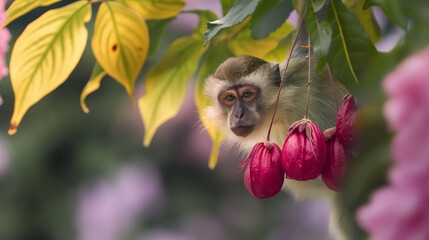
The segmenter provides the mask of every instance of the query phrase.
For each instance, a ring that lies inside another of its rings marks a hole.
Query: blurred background
[[[184,104],[178,116],[161,127],[156,134],[149,149],[142,146],[143,126],[136,104],[132,102],[122,87],[112,79],[107,77],[102,81],[101,88],[87,98],[86,102],[91,111],[88,115],[82,111],[79,101],[80,93],[90,77],[94,61],[88,45],[84,56],[68,80],[29,110],[15,135],[8,137],[7,132],[13,108],[13,94],[8,75],[0,83],[0,91],[3,101],[0,112],[0,240],[9,240],[212,240],[247,239],[251,240],[306,239],[330,239],[328,231],[329,205],[323,201],[309,200],[295,202],[288,194],[282,193],[272,198],[264,200],[256,199],[247,192],[243,183],[243,173],[237,174],[237,168],[244,157],[222,147],[219,161],[215,170],[209,170],[207,165],[211,144],[208,134],[202,131],[193,97],[193,91],[189,91]],[[197,17],[191,14],[182,14],[167,27],[155,59],[146,62],[141,75],[137,81],[136,97],[144,93],[144,76],[147,70],[161,58],[173,40],[180,36],[189,35],[197,24]],[[42,8],[33,11],[8,26],[12,36],[10,48],[25,26],[48,9]],[[221,15],[221,8],[218,1],[188,0],[185,9],[209,9]],[[381,42],[380,49],[388,50],[400,34],[386,26],[387,31],[396,33]],[[94,18],[87,26],[91,33]],[[195,80],[191,80],[189,89],[194,89]],[[66,1],[51,6],[55,8],[64,5]]]

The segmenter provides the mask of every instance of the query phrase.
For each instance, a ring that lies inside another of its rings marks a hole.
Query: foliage
[[[183,101],[188,81],[202,64],[196,91],[196,100],[199,111],[211,103],[204,97],[202,90],[205,78],[212,73],[217,65],[229,56],[246,54],[272,61],[282,61],[288,50],[294,27],[285,20],[295,6],[301,12],[304,4],[287,0],[266,1],[240,0],[235,2],[231,1],[221,1],[225,16],[217,21],[217,15],[209,11],[187,11],[199,16],[200,23],[191,36],[178,39],[172,44],[164,57],[146,76],[146,93],[137,101],[145,127],[144,145],[148,147],[158,127],[177,114]],[[29,25],[21,35],[13,48],[10,64],[11,80],[15,95],[15,107],[9,133],[13,134],[28,109],[66,80],[80,59],[88,37],[85,25],[91,18],[91,7],[101,1],[78,1],[63,7],[48,11]],[[99,88],[102,77],[109,75],[122,84],[132,99],[134,99],[134,85],[148,54],[153,57],[165,26],[175,15],[179,14],[185,3],[183,0],[172,0],[156,1],[118,0],[102,2],[98,8],[91,42],[92,50],[97,61],[89,82],[82,92],[81,102],[84,112],[90,112],[84,102],[86,96]],[[380,56],[373,44],[382,37],[379,27],[371,11],[371,6],[380,6],[391,21],[406,29],[405,17],[419,16],[414,8],[402,8],[402,1],[360,0],[310,0],[307,9],[306,25],[314,46],[320,71],[328,62],[334,75],[354,93],[364,93],[364,88],[359,84],[367,75],[369,64]],[[7,11],[8,19],[6,25],[35,8],[54,4],[59,0],[15,0]],[[201,111],[201,117],[215,143],[219,147],[223,135],[208,122]],[[214,167],[216,160],[212,158],[210,166]]]
[[[88,33],[83,23],[90,21],[91,15],[91,6],[85,2],[76,2],[61,9],[55,9],[44,14],[28,26],[16,42],[12,52],[10,63],[10,72],[11,80],[15,95],[15,100],[14,113],[11,120],[11,126],[9,132],[13,134],[26,111],[31,106],[66,80],[80,59],[85,47]]]
[[[163,59],[146,76],[146,93],[139,99],[139,105],[146,131],[144,145],[148,147],[157,128],[169,119],[176,115],[182,104],[188,80],[195,74],[199,65],[203,65],[196,90],[196,102],[200,110],[210,104],[202,92],[203,80],[214,71],[215,67],[227,57],[236,55],[247,54],[270,60],[282,61],[287,49],[285,44],[293,32],[294,27],[285,20],[293,8],[290,0],[277,0],[273,3],[268,1],[240,0],[234,3],[230,1],[222,1],[225,16],[218,20],[216,15],[209,11],[193,11],[187,12],[199,15],[200,21],[192,36],[179,39],[172,44]],[[91,19],[91,7],[101,1],[78,1],[63,7],[48,11],[29,25],[21,35],[13,48],[10,64],[11,80],[15,95],[15,108],[11,123],[10,134],[14,133],[26,111],[34,104],[65,81],[80,59],[87,40],[87,31],[84,24]],[[132,99],[134,98],[134,84],[149,52],[153,56],[165,25],[178,14],[186,2],[179,0],[150,1],[118,0],[102,2],[98,8],[91,44],[94,55],[97,60],[91,80],[82,92],[81,100],[84,111],[89,112],[84,103],[85,97],[97,89],[103,76],[109,75],[122,84]],[[370,62],[380,57],[373,44],[381,37],[380,29],[373,17],[371,7],[380,6],[391,21],[406,29],[405,19],[418,9],[402,8],[401,1],[390,2],[378,0],[348,0],[344,3],[339,0],[310,0],[307,9],[306,23],[319,64],[319,70],[328,62],[334,75],[353,92],[363,92],[360,82],[367,74]],[[6,25],[35,8],[54,4],[59,0],[15,0],[7,11],[8,19]],[[218,145],[221,134],[214,134],[219,130],[209,130],[213,139]],[[302,8],[303,4],[294,3],[295,8]],[[149,20],[149,30],[145,20]],[[204,126],[212,126],[204,121]]]

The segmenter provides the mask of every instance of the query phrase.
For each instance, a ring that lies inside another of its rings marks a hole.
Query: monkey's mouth
[[[245,137],[247,136],[253,131],[254,125],[250,125],[252,126],[239,126],[231,127],[232,132],[236,135],[241,137]]]

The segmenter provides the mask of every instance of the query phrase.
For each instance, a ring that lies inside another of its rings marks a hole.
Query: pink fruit
[[[281,151],[278,145],[268,142],[262,143],[262,142],[255,145],[247,159],[243,163],[243,169],[248,162],[248,166],[245,173],[244,183],[248,192],[254,196],[261,199],[272,197],[280,191],[284,181],[284,173],[282,168]]]
[[[335,132],[335,127],[330,129],[326,130],[324,134],[326,139],[326,165],[324,170],[322,173],[322,179],[328,188],[335,191],[339,191],[341,183],[345,174],[346,170],[346,157],[344,148],[340,142],[339,142]]]
[[[302,119],[292,124],[289,130],[289,133],[284,144],[282,152],[282,164],[287,178],[302,181],[314,179],[318,177],[322,172],[325,166],[325,139],[320,129],[308,119]]]
[[[343,99],[344,101],[338,113],[336,124],[336,135],[339,141],[344,147],[349,149],[353,147],[354,142],[356,138],[356,131],[354,125],[357,117],[358,111],[357,105],[355,100],[351,94],[346,94]]]

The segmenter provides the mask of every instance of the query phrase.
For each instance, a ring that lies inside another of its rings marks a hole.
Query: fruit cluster
[[[274,143],[267,141],[264,143],[259,143],[255,145],[246,160],[242,162],[242,169],[248,164],[244,178],[244,183],[249,193],[256,197],[261,199],[271,197],[277,194],[281,189],[285,178],[301,181],[305,181],[315,179],[321,175],[323,181],[330,190],[338,191],[342,180],[346,170],[346,152],[352,148],[355,137],[354,125],[357,115],[357,105],[355,99],[349,94],[343,98],[344,102],[339,110],[335,127],[328,129],[323,133],[316,125],[306,118],[293,123],[290,128],[282,150]]]

